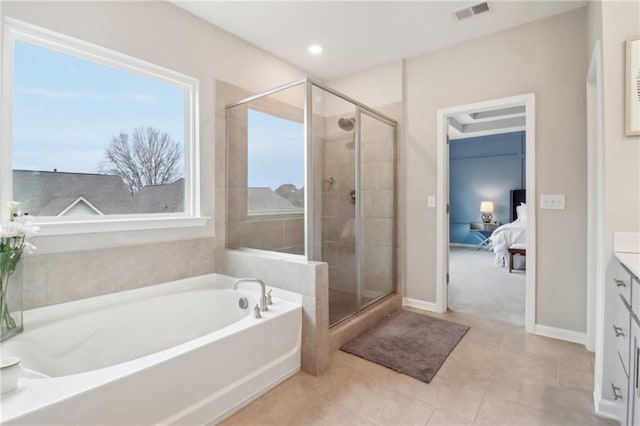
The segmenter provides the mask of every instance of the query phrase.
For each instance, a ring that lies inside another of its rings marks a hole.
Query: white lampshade
[[[494,211],[494,207],[493,202],[489,201],[482,201],[481,204],[480,208],[480,212],[485,213],[493,213]]]

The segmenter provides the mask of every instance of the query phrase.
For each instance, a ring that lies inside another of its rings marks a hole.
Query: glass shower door
[[[360,293],[360,309],[393,292],[394,287],[395,229],[395,162],[394,158],[395,134],[395,127],[385,120],[361,109],[360,118],[360,155],[359,170],[360,174],[359,219]]]
[[[319,240],[319,247],[314,247],[313,260],[327,262],[329,266],[329,324],[334,325],[358,312],[358,292],[356,220],[356,203],[355,199],[356,179],[356,107],[351,103],[321,88],[313,86],[312,95],[312,141],[311,148],[315,159],[313,163],[314,201],[314,233]]]

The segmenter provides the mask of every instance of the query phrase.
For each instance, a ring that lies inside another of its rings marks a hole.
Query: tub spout
[[[269,311],[268,307],[266,291],[266,284],[262,280],[255,278],[240,278],[235,281],[233,285],[233,290],[237,290],[240,283],[245,282],[254,282],[260,285],[261,287],[260,308],[261,311]]]

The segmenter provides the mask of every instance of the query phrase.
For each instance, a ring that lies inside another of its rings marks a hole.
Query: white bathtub
[[[301,339],[301,296],[273,288],[274,303],[261,319],[253,319],[253,308],[258,302],[259,285],[244,282],[238,291],[230,290],[234,278],[217,273],[149,287],[26,311],[24,315],[25,332],[0,345],[1,356],[19,356],[25,369],[17,390],[0,398],[0,421],[4,424],[208,424],[218,422],[299,370]],[[242,296],[249,298],[249,308],[242,310],[237,303]]]

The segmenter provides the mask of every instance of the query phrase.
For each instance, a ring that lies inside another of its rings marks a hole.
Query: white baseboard
[[[598,416],[607,418],[619,421],[618,414],[618,409],[617,404],[613,401],[601,398],[600,400],[594,400],[595,406],[595,411]],[[596,397],[594,391],[594,399]]]
[[[573,331],[569,330],[552,327],[536,324],[534,330],[534,334],[574,343],[584,345],[586,344],[586,333]]]
[[[433,312],[440,312],[435,303],[431,302],[424,301],[417,299],[403,297],[403,306],[406,306]]]

